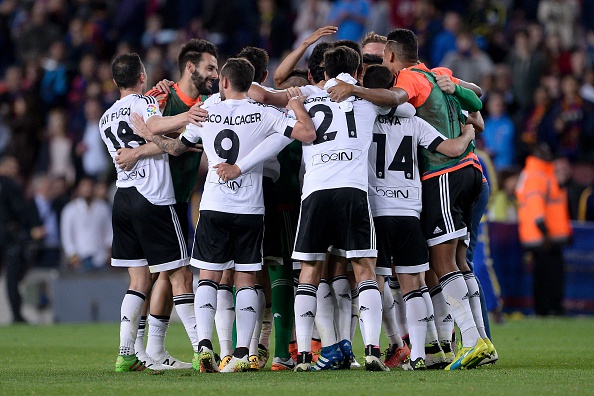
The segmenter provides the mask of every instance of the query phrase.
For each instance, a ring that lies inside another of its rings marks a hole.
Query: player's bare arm
[[[208,114],[206,110],[201,108],[202,102],[198,102],[193,106],[192,106],[188,112],[182,113],[174,116],[160,117],[150,117],[147,121],[147,126],[152,134],[162,135],[182,129],[190,123],[194,124],[198,126],[202,126],[201,122],[205,121]]]
[[[273,78],[275,86],[280,86],[288,77],[310,46],[317,42],[321,38],[336,33],[338,29],[336,26],[326,26],[318,29],[305,39],[297,48],[284,58],[284,59],[275,71]]]
[[[472,125],[468,124],[461,127],[461,135],[454,139],[449,139],[445,140],[437,146],[436,151],[449,157],[456,158],[463,154],[466,150],[471,141],[475,139],[475,131]]]
[[[312,120],[304,106],[305,96],[295,96],[290,99],[286,107],[294,112],[298,122],[294,126],[290,137],[305,143],[312,143],[316,138],[316,131]]]
[[[484,131],[485,125],[484,120],[480,111],[476,111],[478,112],[471,112],[469,113],[467,118],[466,123],[467,124],[473,125],[476,133],[480,133]]]
[[[255,101],[258,102],[282,108],[286,107],[289,100],[289,97],[286,90],[272,91],[265,89],[258,85],[252,84],[248,92],[248,96]]]
[[[135,148],[121,148],[117,150],[117,155],[115,158],[116,163],[120,169],[127,171],[132,170],[135,166],[138,160],[152,156],[157,155],[164,153],[164,151],[152,142],[148,143]]]
[[[153,134],[140,115],[134,113],[131,116],[132,127],[137,134],[146,140],[150,142],[152,141],[158,148],[167,153],[176,156],[178,156],[188,151],[202,151],[202,144],[197,144],[192,147],[184,144],[181,140]]]
[[[340,102],[345,100],[350,96],[357,96],[381,107],[394,107],[407,102],[409,99],[408,94],[402,88],[393,88],[389,90],[386,89],[376,88],[371,89],[346,83],[338,80],[336,85],[328,89],[328,93],[333,101]]]

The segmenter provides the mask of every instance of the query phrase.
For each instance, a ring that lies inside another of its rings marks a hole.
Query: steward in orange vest
[[[520,241],[526,248],[537,247],[545,244],[545,238],[548,238],[548,242],[559,244],[564,244],[568,242],[572,233],[568,208],[567,194],[565,190],[560,187],[554,170],[554,163],[538,157],[540,147],[535,154],[527,157],[525,167],[522,171],[516,189],[516,194],[518,202],[518,216]]]

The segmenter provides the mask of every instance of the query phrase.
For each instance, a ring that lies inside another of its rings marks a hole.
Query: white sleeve
[[[141,96],[133,103],[131,111],[139,114],[143,117],[145,124],[148,119],[154,116],[162,116],[159,106],[155,98],[151,96]]]
[[[187,125],[186,130],[180,134],[179,138],[185,145],[192,146],[200,140],[201,136],[201,128],[191,123]]]
[[[407,102],[396,107],[396,109],[394,115],[395,115],[400,118],[410,118],[415,116],[416,112],[416,110],[413,105]]]
[[[267,129],[268,134],[276,133],[280,133],[288,138],[290,138],[293,128],[297,122],[297,119],[294,117],[293,112],[286,113],[276,108],[272,107],[268,107],[265,111],[262,112],[263,116],[266,117],[267,122],[271,123],[271,128]]]
[[[424,120],[418,117],[415,117],[411,119],[415,128],[415,132],[418,133],[418,144],[430,151],[434,151],[437,146],[447,138],[434,128],[434,127]]]
[[[303,86],[300,86],[299,88],[301,92],[302,95],[308,96],[313,95],[317,93],[317,88],[311,85],[307,85]]]
[[[263,162],[268,159],[274,157],[290,143],[294,141],[280,133],[273,133],[267,137],[247,155],[243,158],[237,161],[236,164],[240,169],[242,173],[246,173],[258,164]]]

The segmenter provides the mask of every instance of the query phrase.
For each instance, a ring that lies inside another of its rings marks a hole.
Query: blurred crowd
[[[513,207],[515,182],[531,147],[537,142],[546,143],[556,157],[559,182],[567,187],[571,217],[593,220],[594,210],[586,210],[594,179],[594,0],[334,0],[19,0],[1,0],[0,6],[0,155],[14,166],[7,177],[15,181],[22,191],[24,202],[39,195],[40,178],[47,179],[50,214],[44,239],[50,231],[49,245],[59,246],[62,230],[54,227],[51,218],[61,219],[65,203],[89,194],[89,187],[77,188],[83,179],[99,185],[101,191],[96,199],[104,202],[106,189],[114,180],[115,172],[100,138],[97,119],[120,96],[111,78],[110,61],[118,54],[133,51],[140,53],[147,69],[149,87],[164,78],[176,81],[179,77],[176,59],[180,46],[192,37],[204,38],[218,45],[221,63],[249,44],[266,49],[271,58],[271,68],[306,37],[318,28],[327,25],[339,26],[335,39],[360,40],[369,30],[384,35],[396,27],[410,28],[418,35],[421,59],[431,67],[441,65],[452,69],[456,77],[479,84],[483,90],[485,129],[477,144],[490,156],[500,180],[502,206],[489,212],[496,221],[515,220]],[[78,268],[87,266],[72,252],[63,260]]]

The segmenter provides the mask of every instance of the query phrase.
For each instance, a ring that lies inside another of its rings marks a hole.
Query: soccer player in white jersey
[[[260,271],[262,264],[262,243],[264,207],[262,193],[262,162],[236,180],[224,182],[217,175],[215,166],[222,161],[233,165],[243,158],[269,135],[277,133],[307,142],[315,140],[315,130],[311,119],[302,104],[303,97],[291,99],[287,107],[295,112],[296,119],[275,108],[252,101],[247,96],[254,74],[254,68],[246,59],[231,58],[221,69],[219,88],[221,95],[221,102],[206,108],[209,114],[202,128],[190,126],[177,141],[156,136],[151,139],[169,153],[178,154],[193,146],[201,137],[209,162],[209,170],[201,203],[200,218],[197,225],[191,264],[201,269],[195,302],[199,351],[194,357],[199,361],[201,371],[214,372],[219,370],[215,362],[211,338],[217,302],[217,289],[224,269],[235,269],[237,345],[232,358],[222,372],[247,371],[250,365],[248,360],[249,344],[255,327],[257,296],[255,289],[255,271]]]
[[[143,371],[147,368],[135,355],[134,347],[142,306],[146,296],[152,286],[151,273],[167,271],[171,282],[176,309],[182,321],[194,348],[199,347],[195,329],[194,300],[192,289],[192,274],[188,267],[188,259],[184,239],[179,227],[179,220],[173,207],[175,200],[167,155],[161,154],[139,160],[132,170],[125,171],[116,165],[118,187],[114,199],[112,218],[113,233],[112,254],[112,266],[127,267],[130,275],[130,285],[121,305],[120,349],[115,368],[116,372]],[[146,72],[138,54],[124,54],[115,58],[112,64],[113,79],[120,91],[120,98],[102,116],[99,123],[101,136],[112,158],[116,157],[118,149],[124,147],[132,148],[145,144],[146,140],[135,134],[131,126],[131,116],[140,114],[151,131],[165,133],[185,127],[192,118],[195,110],[172,117],[162,117],[155,98],[140,95],[146,87]]]
[[[375,277],[375,260],[376,254],[374,229],[367,199],[367,152],[371,143],[373,122],[381,110],[370,103],[353,97],[343,105],[331,101],[326,92],[319,95],[309,96],[305,103],[306,108],[314,121],[317,136],[313,144],[303,145],[303,158],[306,170],[303,186],[301,211],[293,258],[303,262],[295,302],[295,317],[297,340],[299,353],[296,371],[309,371],[311,362],[310,344],[313,324],[316,313],[316,294],[321,275],[322,264],[329,246],[342,253],[352,261],[359,291],[361,320],[364,325],[363,337],[365,348],[367,370],[389,370],[380,359],[379,338],[381,323],[381,297]],[[341,46],[327,52],[324,57],[327,82],[325,88],[333,84],[336,77],[355,84],[360,61],[358,53],[349,48]]]
[[[426,331],[433,317],[425,300],[421,289],[424,284],[422,274],[429,269],[429,256],[420,221],[420,215],[422,207],[421,182],[418,167],[417,148],[421,146],[432,152],[436,151],[447,156],[456,157],[462,154],[474,137],[474,129],[472,125],[467,125],[462,128],[462,135],[455,139],[448,140],[432,126],[418,117],[404,118],[390,114],[378,116],[374,125],[373,144],[369,151],[369,199],[377,235],[378,256],[376,272],[378,276],[389,276],[394,271],[398,277],[406,307],[406,316],[411,344],[410,367],[414,370],[426,369],[425,357]],[[394,76],[386,66],[375,65],[368,68],[364,77],[364,86],[370,88],[383,88],[388,89],[393,86]],[[439,348],[436,331],[433,323],[432,330],[435,335],[428,340]],[[395,265],[392,270],[392,259]]]

